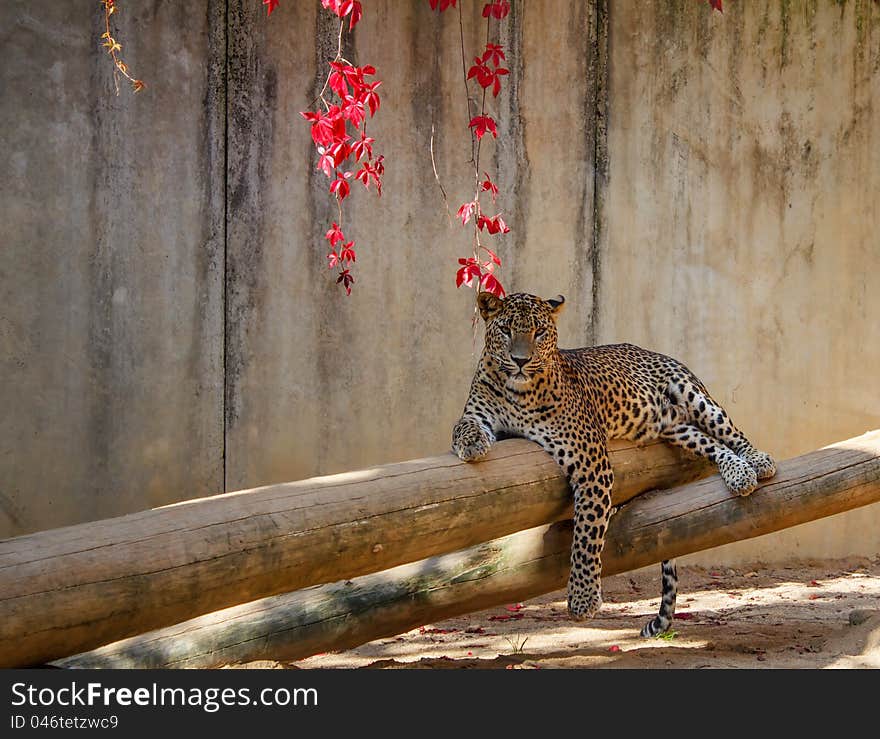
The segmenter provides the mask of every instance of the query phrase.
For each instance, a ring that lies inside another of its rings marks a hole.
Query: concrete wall
[[[427,2],[370,1],[347,55],[375,65],[383,82],[382,110],[368,125],[388,166],[381,200],[357,187],[345,204],[346,230],[359,244],[355,291],[346,299],[325,268],[323,233],[336,214],[300,113],[315,97],[335,48],[334,22],[317,2],[284,2],[268,22],[257,0],[125,3],[118,19],[125,58],[150,87],[138,96],[112,94],[109,63],[96,49],[100,18],[92,3],[20,2],[1,4],[0,158],[11,177],[0,183],[0,213],[8,256],[0,265],[0,353],[4,415],[0,420],[0,536],[106,516],[188,497],[430,454],[447,448],[479,348],[471,332],[472,296],[454,288],[455,259],[468,252],[467,232],[449,222],[430,166],[431,131],[440,176],[455,208],[467,197],[468,167],[457,15],[431,13]],[[511,233],[499,241],[507,288],[569,297],[560,337],[566,346],[625,339],[675,354],[700,375],[756,442],[783,457],[880,426],[877,327],[878,148],[872,145],[880,52],[880,10],[872,3],[734,3],[721,15],[694,1],[548,2],[514,3],[500,39],[513,61],[503,94],[491,103],[501,122],[498,145],[484,138],[483,161],[499,182]],[[721,554],[730,559],[876,552],[880,511],[868,509]],[[465,43],[475,53],[485,39],[479,2],[465,7]]]
[[[117,17],[124,59],[139,75],[160,82],[141,95],[113,94],[112,67],[98,45],[104,18],[96,1],[0,2],[0,235],[0,536],[113,515],[218,491],[222,487],[223,175],[223,132],[215,97],[223,92],[215,73],[216,17],[191,10],[195,3],[129,3]]]
[[[609,178],[603,193],[599,317],[599,339],[633,341],[679,357],[698,374],[756,444],[783,459],[880,426],[880,212],[880,8],[874,2],[752,2],[727,4],[724,15],[705,13],[701,3],[657,1],[611,3],[608,148]],[[880,552],[880,505],[702,556],[713,560]]]
[[[266,24],[259,4],[244,2],[231,20],[227,371],[227,485],[233,488],[356,468],[428,454],[449,448],[451,429],[463,406],[474,362],[472,330],[473,295],[454,288],[455,261],[469,252],[469,231],[449,222],[430,164],[431,127],[436,131],[435,159],[454,212],[473,186],[466,109],[463,101],[457,15],[432,15],[428,3],[371,3],[360,25],[353,53],[376,67],[383,82],[381,110],[368,126],[388,164],[381,200],[357,186],[345,204],[346,233],[358,240],[357,284],[349,299],[333,284],[335,274],[326,270],[324,231],[338,217],[323,174],[314,170],[312,141],[298,114],[317,96],[336,48],[337,23],[316,3],[289,3]],[[515,8],[504,42],[521,66],[513,66],[506,97],[498,97],[504,148],[485,145],[483,157],[504,192],[500,205],[511,214],[511,234],[503,240],[507,284],[546,293],[566,292],[589,313],[592,277],[584,249],[592,230],[592,128],[589,115],[595,93],[590,85],[577,85],[565,111],[554,105],[569,76],[583,79],[592,51],[589,9],[575,5],[550,15],[536,5]],[[465,25],[469,49],[484,43],[485,25],[475,4]],[[561,38],[573,53],[562,65],[542,52],[542,39]],[[574,135],[569,147],[547,146],[549,116]],[[573,321],[568,328],[568,341],[585,342],[588,328]],[[527,245],[538,240],[552,245],[552,255]]]

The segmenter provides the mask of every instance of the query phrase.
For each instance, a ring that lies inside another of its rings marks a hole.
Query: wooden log
[[[139,513],[0,541],[0,668],[38,664],[258,598],[369,573],[456,550],[571,515],[570,492],[558,465],[536,445],[523,439],[500,442],[483,462],[464,464],[451,454],[194,500]],[[618,503],[646,490],[706,474],[707,466],[659,443],[643,447],[619,442],[612,447]]]
[[[293,660],[324,651],[344,649],[443,619],[544,594],[566,586],[572,525],[566,521],[513,534],[466,550],[347,581],[268,598],[212,614],[57,662],[63,667],[208,667],[260,659]],[[603,561],[605,576],[726,543],[758,536],[880,500],[880,432],[875,432],[781,463],[777,477],[763,485],[748,498],[733,498],[717,476],[671,490],[648,493],[627,504],[611,520]]]

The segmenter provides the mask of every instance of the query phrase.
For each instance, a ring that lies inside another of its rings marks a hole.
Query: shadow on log
[[[566,586],[572,530],[568,521],[519,532],[472,548],[347,581],[268,598],[201,617],[58,662],[64,667],[208,667],[260,659],[294,660],[327,650],[346,649],[377,638],[391,636],[430,622],[544,594]],[[880,432],[874,432],[780,463],[778,476],[762,484],[749,498],[733,498],[717,475],[670,490],[650,492],[633,500],[612,517],[603,559],[605,575],[619,573],[674,557],[771,532],[880,501]]]

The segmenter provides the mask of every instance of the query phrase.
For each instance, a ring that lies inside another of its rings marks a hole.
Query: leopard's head
[[[525,386],[544,371],[552,358],[557,354],[557,337],[556,319],[564,303],[564,297],[560,295],[555,298],[547,300],[525,293],[512,294],[503,299],[484,291],[478,297],[479,310],[486,323],[485,342],[486,351],[494,361],[510,386]]]

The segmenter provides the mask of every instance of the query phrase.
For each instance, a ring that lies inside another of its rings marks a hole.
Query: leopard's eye
[[[500,326],[499,329],[500,333],[505,337],[509,339],[511,337],[511,333],[509,328],[505,326]]]
[[[546,329],[538,329],[535,333],[534,338],[536,341],[540,341],[546,334]]]

